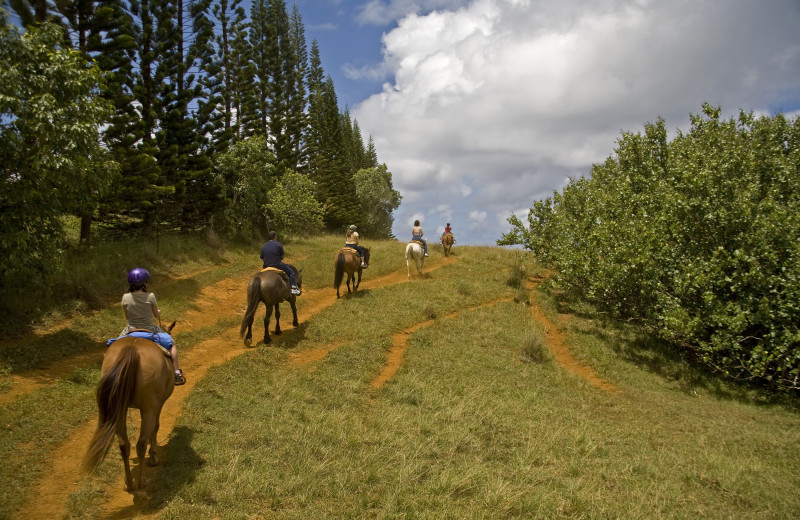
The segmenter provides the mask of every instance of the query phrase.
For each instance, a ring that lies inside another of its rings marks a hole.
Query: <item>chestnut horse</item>
[[[144,475],[144,460],[149,445],[149,465],[158,465],[157,440],[160,413],[165,402],[174,391],[174,373],[172,359],[164,348],[146,338],[127,336],[112,343],[105,353],[101,369],[101,378],[96,391],[99,418],[97,428],[92,438],[83,463],[84,470],[94,471],[104,459],[116,435],[118,440],[124,467],[127,490],[134,493],[134,501],[141,497],[146,486]],[[130,463],[131,446],[127,434],[127,412],[129,408],[140,409],[141,426],[136,448],[139,468],[136,483],[132,477]],[[175,326],[174,322],[165,330],[170,331]]]
[[[296,300],[296,295],[291,294],[291,287],[287,275],[281,271],[271,268],[267,268],[254,276],[249,283],[247,289],[247,296],[248,304],[240,330],[240,337],[244,336],[245,345],[250,347],[252,338],[252,326],[257,308],[262,301],[266,307],[266,315],[264,321],[264,343],[271,343],[268,326],[274,308],[276,323],[275,334],[280,336],[281,332],[279,320],[280,316],[279,304],[284,301],[288,301],[291,307],[293,315],[293,326],[298,328],[299,324],[297,315]],[[298,288],[302,288],[301,270],[296,269],[293,265],[287,264],[294,271]]]
[[[422,277],[422,270],[424,266],[424,250],[423,245],[415,241],[413,241],[408,243],[406,248],[405,255],[407,262],[408,276],[410,279],[410,262],[412,261],[415,263],[418,275]]]
[[[444,233],[441,237],[441,243],[443,247],[445,257],[448,257],[452,246],[455,241],[452,233]]]
[[[337,298],[340,298],[339,288],[345,273],[347,274],[346,286],[349,294],[351,291],[350,283],[353,281],[352,293],[356,291],[360,284],[362,273],[361,260],[359,254],[353,249],[346,247],[338,251],[335,262],[335,268],[334,287],[336,288]],[[364,263],[368,266],[370,257],[370,249],[365,247]],[[357,282],[355,280],[355,273],[359,274]]]

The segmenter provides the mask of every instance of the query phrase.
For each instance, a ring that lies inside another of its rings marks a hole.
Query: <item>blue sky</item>
[[[449,220],[460,244],[493,244],[509,227],[506,220],[512,212],[523,217],[534,202],[562,188],[570,177],[589,175],[591,166],[610,156],[621,131],[640,131],[645,123],[663,116],[670,131],[688,128],[689,114],[699,112],[704,101],[721,107],[727,118],[742,109],[770,115],[780,111],[795,118],[800,112],[800,5],[797,0],[368,0],[297,0],[308,38],[319,40],[324,70],[333,77],[341,106],[347,105],[365,136],[373,136],[380,161],[386,162],[404,202],[395,213],[394,234],[401,239],[409,238],[413,219],[420,219],[429,239],[435,239]]]

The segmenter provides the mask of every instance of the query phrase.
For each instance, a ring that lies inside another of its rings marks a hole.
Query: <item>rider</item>
[[[446,226],[442,235],[442,239],[446,233],[452,235],[452,231],[451,227],[450,222],[447,222]],[[455,239],[453,239],[453,243],[455,243]]]
[[[415,220],[414,225],[412,229],[412,240],[417,240],[423,243],[424,247],[424,254],[427,258],[428,254],[428,250],[427,241],[423,237],[423,230],[421,226],[419,220]]]
[[[279,268],[288,275],[291,286],[291,294],[300,296],[301,292],[297,286],[294,270],[282,261],[285,255],[283,247],[281,243],[277,241],[277,235],[275,231],[268,232],[268,241],[262,247],[260,257],[263,261],[263,268],[272,267]]]
[[[155,295],[147,291],[147,282],[150,276],[146,269],[136,267],[128,273],[129,291],[122,296],[122,307],[128,324],[123,331],[123,336],[138,330],[166,334],[169,338],[170,345],[169,349],[173,364],[174,372],[174,385],[184,385],[186,380],[179,366],[176,343],[166,332],[155,324],[154,317],[160,320],[161,316]]]
[[[359,235],[357,231],[357,226],[353,225],[350,225],[346,233],[345,247],[349,247],[355,249],[358,253],[360,257],[361,261],[361,267],[365,269],[368,267],[364,260],[365,253],[364,252],[364,248],[358,245],[359,239]]]

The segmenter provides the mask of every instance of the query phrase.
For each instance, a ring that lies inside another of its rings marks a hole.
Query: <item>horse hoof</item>
[[[139,489],[133,491],[133,501],[135,506],[140,507],[146,506],[149,502],[147,494],[145,489]]]
[[[281,335],[282,333],[282,331],[278,330],[277,329],[274,333],[274,335]]]
[[[244,342],[245,347],[248,348],[252,346],[252,340],[248,338],[249,339],[245,339]]]

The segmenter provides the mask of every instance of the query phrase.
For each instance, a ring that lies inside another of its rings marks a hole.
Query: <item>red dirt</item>
[[[165,446],[183,406],[184,399],[211,368],[248,351],[239,337],[238,325],[230,328],[186,351],[180,352],[180,332],[212,325],[220,319],[241,316],[246,306],[243,291],[250,274],[221,281],[200,291],[195,301],[196,308],[188,312],[182,319],[176,333],[181,365],[187,376],[187,385],[177,387],[162,411],[158,436],[159,452],[162,460],[166,457]],[[96,424],[94,419],[72,431],[69,438],[54,453],[50,470],[32,491],[26,503],[12,518],[24,520],[61,518],[64,514],[68,495],[79,488],[85,476],[79,474],[77,468]],[[0,406],[40,387],[52,384],[59,378],[70,374],[76,367],[92,365],[101,359],[102,352],[84,354],[54,363],[44,371],[38,370],[12,377],[15,383],[12,391],[0,396]],[[571,372],[606,390],[617,390],[614,386],[597,377],[592,370],[573,359],[564,344],[564,337],[534,303],[531,310],[533,318],[544,324],[548,331],[547,339],[559,363]],[[124,478],[121,467],[116,482],[104,490],[107,495],[99,519],[154,518],[160,511],[133,506],[131,494],[124,490]],[[420,328],[432,324],[435,320],[428,320],[396,333],[383,370],[371,383],[373,388],[379,388],[395,375],[403,360],[409,335]],[[304,322],[336,302],[335,289],[304,290],[300,319]],[[305,366],[323,359],[342,344],[330,344],[290,353],[288,361],[298,366]],[[361,289],[377,288],[408,281],[408,275],[400,270],[381,277],[362,280]],[[458,261],[453,257],[439,259],[426,269],[426,273]],[[131,430],[138,428],[138,411],[133,410],[129,418]],[[145,474],[152,479],[158,468],[145,467]],[[508,300],[498,300],[465,309],[471,310]],[[450,319],[459,313],[453,313],[439,319]],[[134,439],[138,433],[129,431],[129,436]],[[290,335],[293,329],[287,329],[283,337]],[[272,338],[276,343],[281,341],[281,336]]]

